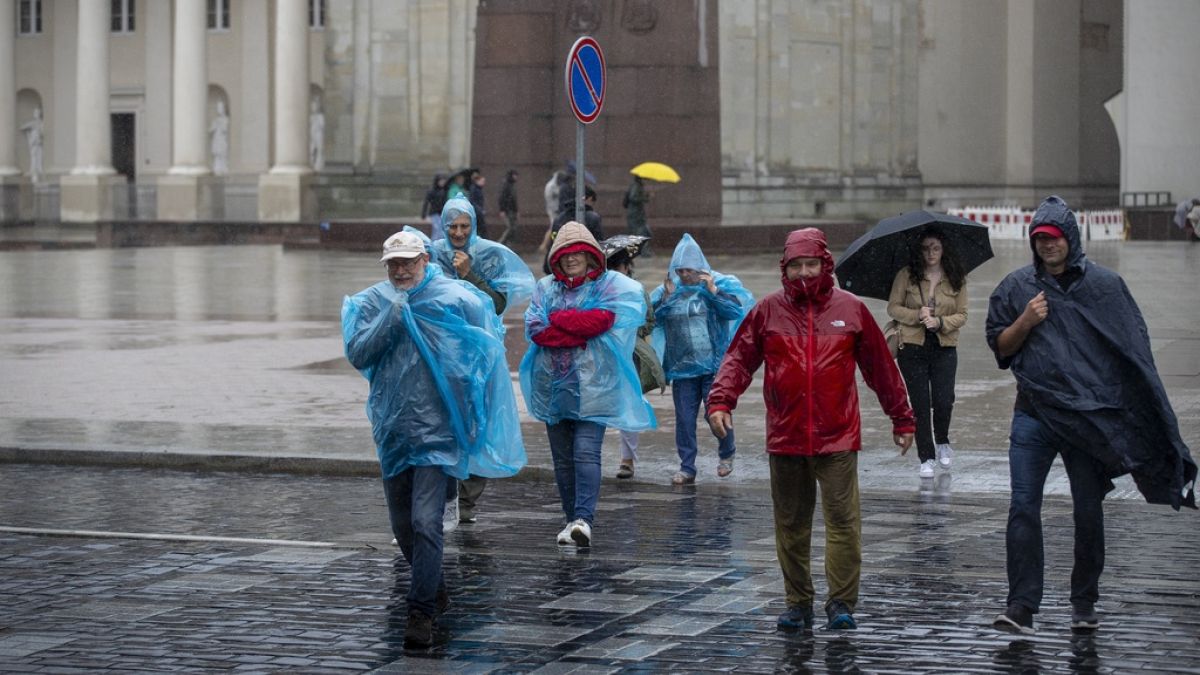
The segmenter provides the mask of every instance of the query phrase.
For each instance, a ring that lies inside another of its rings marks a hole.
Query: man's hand
[[[471,259],[469,255],[462,251],[455,251],[454,255],[453,264],[457,274],[460,278],[464,278],[471,272]]]
[[[1026,307],[1020,316],[1020,320],[1031,328],[1039,324],[1044,321],[1048,314],[1048,304],[1043,290],[1027,303]]]
[[[666,277],[663,285],[664,291],[663,298],[670,294],[674,292],[675,286],[670,277],[669,272]]]
[[[711,274],[702,271],[698,276],[699,280],[706,286],[710,293],[715,295],[718,292]]]
[[[708,423],[713,434],[719,439],[724,439],[733,428],[731,412],[723,411],[717,411],[710,414],[708,418]]]
[[[914,433],[906,433],[902,434],[893,434],[893,442],[900,448],[900,455],[904,456],[913,443],[914,437]]]

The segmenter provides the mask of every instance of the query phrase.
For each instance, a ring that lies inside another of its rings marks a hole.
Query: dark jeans
[[[957,351],[955,347],[941,347],[936,335],[927,331],[925,345],[904,344],[898,353],[898,364],[907,388],[916,419],[916,442],[920,461],[936,459],[935,442],[939,444],[949,443],[949,429],[955,397],[954,390],[957,365]],[[932,429],[929,421],[932,406]]]
[[[409,609],[415,609],[431,617],[436,616],[438,591],[445,589],[442,572],[443,550],[442,516],[444,508],[448,482],[455,480],[446,475],[439,466],[421,466],[410,468],[394,477],[382,480],[392,529],[404,557],[411,567],[411,581],[407,599]]]
[[[675,379],[672,383],[672,392],[675,409],[675,439],[680,460],[680,471],[692,476],[696,475],[695,461],[698,453],[697,440],[697,416],[704,405],[715,375],[707,374],[697,377]],[[727,459],[734,456],[736,450],[733,430],[731,428],[725,438],[720,440],[718,446],[718,455],[720,459]],[[706,413],[704,418],[707,423],[708,417]]]
[[[1109,486],[1103,467],[1098,461],[1080,450],[1067,446],[1036,418],[1017,410],[1012,420],[1009,455],[1011,488],[1012,493],[1007,526],[1006,546],[1009,587],[1008,604],[1020,604],[1036,613],[1042,600],[1044,559],[1041,510],[1045,480],[1056,455],[1061,453],[1071,489],[1074,520],[1074,566],[1071,574],[1071,604],[1094,604],[1098,598],[1098,582],[1104,566],[1105,546],[1102,502]]]
[[[594,521],[601,481],[601,448],[606,427],[598,423],[567,419],[555,424],[546,424],[557,485],[564,513],[568,522],[581,518],[590,524]]]

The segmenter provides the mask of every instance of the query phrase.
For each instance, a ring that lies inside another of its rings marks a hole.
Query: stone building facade
[[[574,129],[563,93],[561,60],[578,34],[595,34],[609,55],[611,90],[601,117],[588,131],[588,170],[596,175],[604,211],[612,220],[631,165],[648,158],[677,165],[685,183],[658,191],[651,218],[747,224],[815,218],[871,218],[912,208],[998,201],[1026,205],[1053,191],[1082,206],[1114,205],[1125,191],[1194,194],[1200,169],[1200,132],[1193,121],[1200,102],[1199,2],[1178,0],[555,0],[0,0],[0,90],[12,93],[0,101],[0,137],[0,218],[307,220],[368,216],[411,217],[433,173],[475,165],[490,175],[493,200],[505,168],[520,169],[519,196],[524,212],[541,214],[541,185],[574,151]],[[227,112],[227,172],[212,170],[218,104]],[[314,171],[309,146],[311,102],[323,116],[322,167]],[[34,109],[40,109],[42,172],[30,179]]]

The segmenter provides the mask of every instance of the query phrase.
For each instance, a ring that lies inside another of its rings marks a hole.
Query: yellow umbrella
[[[673,183],[677,183],[681,180],[679,174],[672,168],[668,165],[656,162],[644,162],[631,169],[630,173],[643,178],[660,182]]]

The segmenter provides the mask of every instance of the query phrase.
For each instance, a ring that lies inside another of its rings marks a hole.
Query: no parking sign
[[[604,55],[597,41],[589,36],[582,36],[573,45],[568,54],[565,70],[566,90],[573,113],[582,124],[589,124],[597,118],[603,106],[606,86],[606,69]]]

